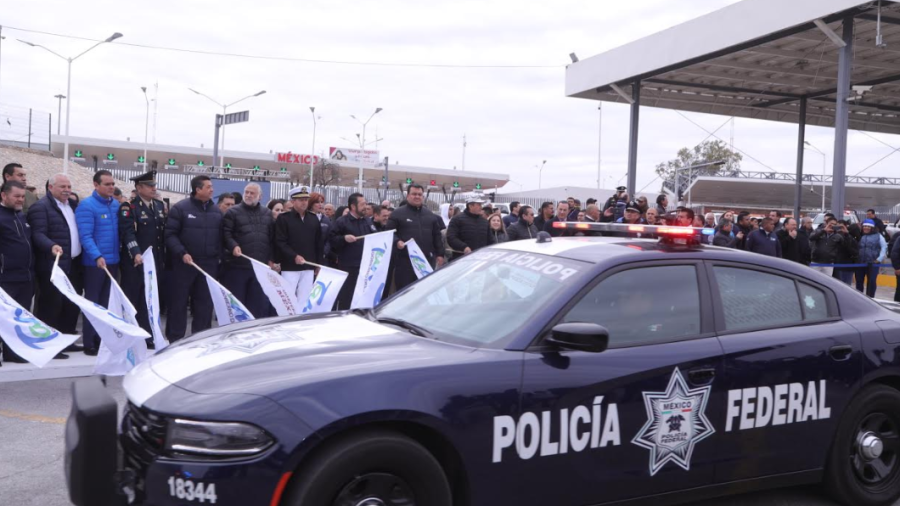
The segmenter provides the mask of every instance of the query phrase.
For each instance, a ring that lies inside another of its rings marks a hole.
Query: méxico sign
[[[295,154],[291,152],[284,153],[278,152],[276,156],[277,161],[283,163],[308,165],[311,163],[318,163],[320,159],[316,156],[307,154]]]

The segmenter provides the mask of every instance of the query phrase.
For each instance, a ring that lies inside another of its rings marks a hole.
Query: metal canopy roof
[[[703,205],[709,207],[729,207],[765,209],[788,209],[793,207],[795,178],[793,174],[765,173],[745,173],[746,177],[740,178],[701,176],[695,179],[686,193],[695,205]],[[849,179],[846,185],[845,197],[847,205],[855,209],[893,206],[900,203],[900,186],[897,179],[862,178],[858,177]],[[801,209],[821,209],[823,184],[821,176],[804,175],[801,196]],[[830,208],[831,176],[826,176],[824,185],[826,198],[826,208]]]
[[[849,109],[849,125],[851,129],[900,134],[900,4],[885,0],[881,1],[881,32],[885,47],[876,47],[878,3],[855,0],[745,0],[709,14],[568,66],[566,78],[567,96],[628,104],[633,81],[642,80],[640,102],[644,106],[795,123],[799,122],[799,99],[804,96],[808,99],[807,124],[830,127],[835,126],[835,103],[837,90],[839,46],[815,23],[820,19],[840,41],[842,20],[851,14],[854,18],[853,64],[851,79],[852,86],[867,85],[873,88],[861,96],[852,91]]]

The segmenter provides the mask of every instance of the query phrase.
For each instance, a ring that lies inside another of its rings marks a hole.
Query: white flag
[[[433,269],[427,259],[427,258],[417,244],[414,238],[404,244],[406,248],[414,271],[418,280],[432,273]]]
[[[102,338],[94,370],[94,374],[101,374],[121,376],[126,374],[147,357],[147,347],[144,339],[136,339],[130,347],[123,351],[113,352]],[[136,310],[120,287],[115,281],[111,281],[110,292],[108,302],[108,310],[131,325],[137,326]]]
[[[313,288],[315,273],[313,270],[306,270],[302,271],[286,271],[281,274],[290,288],[295,301],[298,301],[298,307],[301,303],[305,304]]]
[[[240,322],[254,320],[255,318],[247,309],[232,293],[210,276],[204,272],[216,314],[218,325],[223,326]]]
[[[350,308],[369,308],[377,306],[381,299],[387,278],[391,256],[394,230],[372,234],[364,236],[363,254],[360,266],[360,270]]]
[[[123,352],[132,346],[135,341],[149,338],[149,334],[138,326],[127,322],[120,316],[98,304],[93,303],[77,293],[66,275],[58,266],[54,266],[51,277],[51,281],[59,290],[65,296],[81,309],[82,313],[89,321],[101,339],[113,353]]]
[[[158,272],[155,265],[155,260],[152,247],[150,247],[142,254],[143,262],[144,281],[145,291],[145,299],[149,323],[154,345],[157,352],[163,349],[169,344],[161,328],[159,309],[160,308],[159,295]]]
[[[0,288],[0,333],[3,337],[3,343],[19,356],[38,367],[43,367],[59,353],[78,339],[78,335],[63,334],[37,319],[4,291]]]
[[[302,314],[327,312],[331,311],[335,303],[337,297],[348,276],[348,273],[335,269],[324,267],[321,268],[318,276],[307,299],[306,305],[303,309]]]
[[[283,277],[263,263],[248,257],[244,257],[250,260],[255,276],[263,291],[279,316],[285,316],[300,314],[300,309],[293,293],[293,289],[287,279]]]

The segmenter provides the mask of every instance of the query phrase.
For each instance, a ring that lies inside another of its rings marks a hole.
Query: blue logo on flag
[[[317,281],[314,286],[307,301],[306,307],[305,307],[303,312],[306,312],[312,310],[313,304],[313,300],[315,300],[317,305],[321,304],[332,282],[330,282],[326,285],[320,281]]]
[[[234,317],[236,322],[240,322],[249,321],[253,319],[248,313],[242,310],[239,303],[232,294],[228,294],[228,301],[231,307],[234,312]]]
[[[22,342],[28,346],[35,349],[42,350],[39,344],[48,342],[61,335],[51,329],[22,309],[16,308],[14,320],[29,325],[25,328],[19,324],[15,326],[17,335]]]

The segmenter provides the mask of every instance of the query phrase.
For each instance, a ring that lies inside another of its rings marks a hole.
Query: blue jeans
[[[834,277],[838,279],[846,285],[851,286],[855,269],[856,268],[839,268],[837,266],[834,270]]]
[[[869,264],[868,266],[856,268],[856,289],[860,292],[864,292],[864,282],[866,283],[865,290],[866,295],[874,298],[877,287],[877,279],[879,272],[878,264]]]

